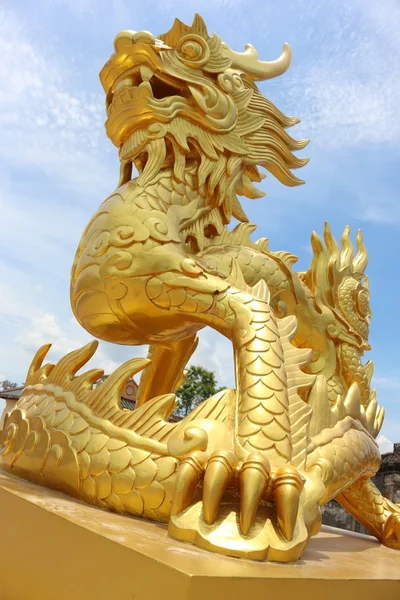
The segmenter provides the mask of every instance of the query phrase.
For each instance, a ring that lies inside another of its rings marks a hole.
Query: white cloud
[[[68,294],[68,274],[63,288],[55,278],[49,280],[49,277],[44,278],[45,292],[37,291],[36,273],[24,272],[6,265],[0,261],[0,327],[2,334],[0,338],[0,367],[4,377],[21,383],[24,379],[31,360],[40,346],[52,342],[52,347],[49,353],[49,360],[55,362],[67,353],[88,343],[92,338],[76,321],[71,315]],[[115,348],[110,344],[100,343],[99,349],[91,360],[89,368],[101,368],[110,373],[121,364],[132,357],[145,355],[146,348],[128,348],[120,345]]]
[[[380,451],[383,455],[383,453],[392,452],[393,450],[393,442],[389,440],[386,436],[381,434],[376,440],[379,446]]]
[[[132,9],[132,2],[121,0],[108,0],[105,2],[101,0],[44,0],[44,4],[50,6],[66,6],[73,12],[80,16],[85,16],[89,13],[94,13],[102,4],[111,7],[113,12],[117,11],[130,17]],[[165,11],[172,12],[178,16],[180,10],[189,8],[195,11],[200,10],[198,0],[169,0],[161,3],[156,2],[155,10],[158,8],[157,4],[162,4],[162,7]],[[227,10],[242,4],[242,0],[202,0],[201,7],[202,12],[207,9],[222,5]],[[141,7],[135,7],[135,12]]]
[[[398,34],[400,23],[399,5],[389,1],[380,3],[356,0],[351,5],[340,3],[325,4],[319,2],[317,7],[320,12],[321,22],[315,26],[309,40],[310,55],[307,60],[297,64],[295,71],[289,71],[288,76],[283,82],[284,89],[302,120],[301,131],[313,140],[313,144],[329,149],[335,149],[363,144],[368,145],[375,143],[400,143],[400,122],[398,116],[398,107],[400,99],[400,38]],[[324,19],[321,14],[321,10],[327,11]],[[302,9],[307,14],[309,9]]]
[[[387,389],[400,389],[400,378],[398,377],[392,377],[388,376],[390,377],[374,377],[373,380],[373,384],[377,386],[378,388]]]
[[[15,319],[19,322],[23,322],[45,310],[50,296],[56,291],[50,286],[43,295],[35,290],[38,274],[27,271],[12,266],[0,258],[0,319]]]
[[[15,317],[19,318],[29,311],[28,303],[23,300],[21,300],[20,296],[13,286],[11,286],[4,282],[0,282],[0,316]]]
[[[209,328],[205,328],[199,334],[199,345],[189,364],[200,365],[207,369],[215,372],[216,378],[219,385],[234,388],[235,386],[234,371],[233,352],[232,343],[215,331]]]
[[[87,90],[77,90],[74,81],[78,74],[71,64],[55,53],[50,44],[43,43],[39,44],[32,38],[29,26],[11,12],[4,9],[0,11],[0,27],[2,31],[0,42],[0,78],[5,84],[0,89],[0,132],[1,136],[0,155],[4,161],[15,167],[33,167],[54,178],[60,177],[71,187],[100,188],[110,181],[112,176],[104,157],[110,146],[105,142],[103,130],[104,112],[104,97],[99,93],[94,93]],[[100,162],[104,163],[100,169]],[[102,142],[99,149],[100,138]]]
[[[46,8],[52,9],[56,7],[60,7],[65,6],[77,14],[84,17],[94,12],[98,6],[100,0],[43,0],[43,3]]]
[[[53,361],[57,361],[68,353],[81,347],[94,339],[87,333],[73,320],[61,326],[56,316],[51,313],[45,313],[29,321],[16,337],[16,341],[23,350],[33,358],[34,353],[42,346],[48,343],[52,343],[51,349],[48,355],[48,360]],[[84,368],[86,370],[90,368],[100,368],[104,370],[106,374],[110,374],[124,361],[135,357],[144,355],[144,349],[140,348],[134,348],[124,349],[125,358],[120,362],[115,361],[109,354],[108,350],[110,346],[101,342],[99,347],[95,354]]]
[[[389,205],[381,206],[379,200],[376,200],[376,204],[371,204],[363,209],[363,213],[359,214],[360,219],[373,223],[384,225],[397,225],[399,221],[400,216],[398,213],[398,207],[393,207]]]
[[[27,196],[22,190],[18,190],[18,180],[14,185],[0,181],[0,205],[1,225],[0,248],[3,261],[8,259],[19,260],[32,267],[38,276],[40,271],[53,274],[57,273],[57,277],[69,277],[69,270],[84,223],[88,221],[92,211],[79,204],[73,204],[67,205],[66,201],[60,203],[57,198],[52,202],[46,202],[39,192],[34,193],[31,189],[31,195]]]

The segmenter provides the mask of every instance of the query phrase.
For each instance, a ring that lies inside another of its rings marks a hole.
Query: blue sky
[[[81,231],[97,207],[115,187],[118,177],[117,153],[104,134],[104,97],[97,74],[111,53],[114,34],[123,29],[148,29],[156,35],[169,29],[175,16],[190,23],[196,10],[201,13],[211,31],[215,31],[233,48],[240,51],[248,41],[256,47],[262,60],[276,59],[285,40],[290,43],[293,53],[292,67],[283,77],[261,84],[262,91],[283,111],[302,119],[294,136],[312,139],[305,153],[312,159],[302,173],[308,184],[297,189],[285,188],[268,177],[264,185],[267,197],[256,202],[243,201],[250,220],[259,223],[257,237],[269,237],[272,250],[287,249],[299,256],[299,270],[305,270],[311,258],[309,239],[312,229],[321,233],[325,219],[329,221],[337,238],[346,224],[350,224],[354,240],[357,228],[362,228],[370,256],[369,267],[373,313],[371,340],[378,400],[387,410],[380,441],[383,451],[400,439],[400,373],[398,365],[399,315],[397,304],[399,289],[397,245],[400,231],[399,181],[400,147],[400,4],[395,0],[280,0],[172,0],[145,2],[134,0],[0,0],[0,299],[0,377],[22,382],[33,354],[42,343],[53,342],[50,358],[54,360],[91,339],[74,321],[69,304],[69,272]],[[230,345],[210,331],[204,333],[194,362],[215,370],[220,384],[234,385]],[[145,350],[102,344],[93,362],[108,372],[130,357],[144,354]]]

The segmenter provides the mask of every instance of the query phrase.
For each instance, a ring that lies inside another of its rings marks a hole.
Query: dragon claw
[[[400,549],[400,512],[398,513],[392,513],[388,518],[385,526],[383,539],[383,543],[388,546],[395,549]]]
[[[267,488],[270,477],[270,464],[267,458],[258,453],[251,453],[242,466],[240,473],[240,527],[242,534],[246,536],[254,522],[261,499]]]
[[[232,452],[220,451],[215,451],[210,458],[205,473],[203,487],[203,518],[206,524],[211,525],[215,522],[223,495],[227,486],[233,480],[238,463],[236,456]]]
[[[271,471],[271,466],[268,459],[262,454],[258,452],[251,453],[241,464],[233,452],[224,450],[217,450],[209,457],[202,451],[193,452],[182,460],[177,476],[172,503],[171,515],[175,516],[187,509],[192,503],[197,486],[202,481],[202,519],[206,525],[212,526],[216,523],[220,506],[227,488],[238,485],[240,490],[240,510],[239,525],[241,535],[246,537],[255,523],[258,509],[263,499],[273,501],[276,509],[276,519],[281,534],[288,542],[293,539],[298,514],[299,502],[305,479],[296,468],[288,464],[279,468],[273,475]]]
[[[296,469],[290,465],[285,465],[277,470],[274,480],[273,496],[276,507],[277,520],[282,533],[286,540],[291,541],[293,538],[295,526],[297,518],[300,496],[304,484],[304,480]]]
[[[191,504],[197,485],[202,477],[207,459],[206,453],[200,451],[196,451],[184,458],[180,464],[176,479],[171,509],[171,515],[175,515],[180,513],[187,508]]]

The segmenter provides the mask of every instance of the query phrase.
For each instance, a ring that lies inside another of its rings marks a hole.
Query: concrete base
[[[209,600],[225,598],[231,600],[261,600],[274,597],[278,600],[293,600],[321,598],[325,600],[371,600],[400,598],[400,553],[383,547],[372,538],[331,528],[324,528],[320,534],[311,540],[302,560],[294,564],[261,563],[220,556],[171,539],[168,535],[166,526],[149,521],[121,516],[97,509],[58,493],[21,480],[0,471],[0,598],[10,600],[89,600],[93,599],[140,600]]]

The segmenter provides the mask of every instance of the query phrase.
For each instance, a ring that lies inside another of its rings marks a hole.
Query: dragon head
[[[256,50],[248,44],[244,53],[233,52],[216,34],[209,35],[202,17],[196,14],[192,26],[187,26],[177,19],[169,32],[156,38],[147,31],[121,31],[114,41],[115,51],[101,71],[100,78],[106,94],[107,117],[106,132],[113,143],[119,148],[121,163],[120,186],[131,178],[132,162],[139,172],[138,185],[146,185],[162,167],[172,167],[176,180],[183,181],[185,169],[193,166],[203,206],[220,207],[224,223],[228,223],[232,215],[240,221],[248,221],[236,195],[252,198],[264,196],[251,182],[260,182],[263,177],[258,170],[258,166],[265,168],[286,185],[293,186],[304,182],[292,174],[291,169],[304,166],[308,160],[295,157],[291,152],[304,148],[309,140],[294,141],[284,130],[300,121],[285,116],[260,93],[255,83],[278,76],[286,71],[290,64],[291,54],[289,46],[285,43],[282,55],[273,62],[259,61]]]
[[[315,292],[317,303],[324,307],[328,307],[333,313],[335,318],[335,325],[330,325],[329,335],[333,338],[338,338],[345,342],[358,347],[362,351],[371,349],[368,342],[369,330],[369,324],[371,316],[368,278],[364,273],[368,260],[368,254],[363,242],[362,234],[359,229],[357,236],[357,252],[356,257],[350,238],[350,229],[347,225],[342,235],[340,249],[326,222],[324,233],[325,247],[318,235],[314,231],[311,240],[313,252],[313,257],[310,267],[305,276],[308,286]]]

